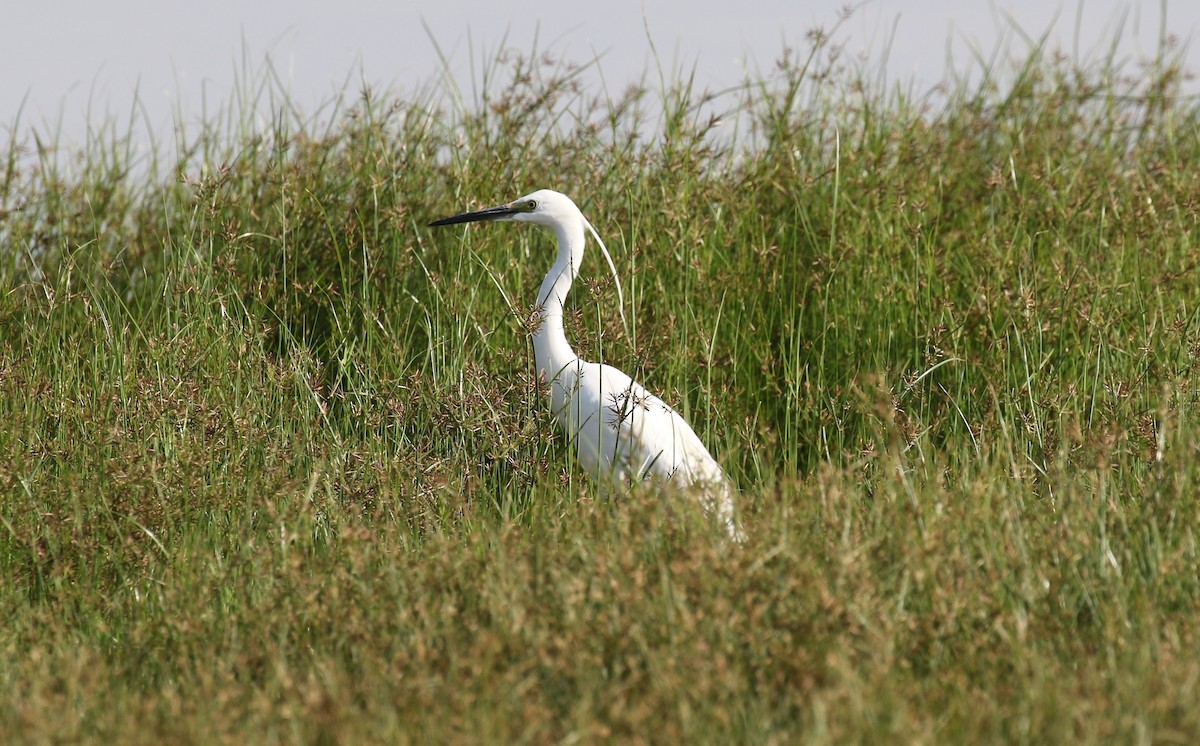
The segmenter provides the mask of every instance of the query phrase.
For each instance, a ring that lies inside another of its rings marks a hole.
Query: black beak
[[[436,220],[430,223],[429,227],[441,226],[480,221],[491,221],[501,219],[521,211],[506,204],[498,206],[475,211],[467,212]]]

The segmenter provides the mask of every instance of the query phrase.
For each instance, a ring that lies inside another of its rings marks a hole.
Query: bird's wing
[[[723,471],[687,422],[668,404],[622,372],[610,366],[602,366],[605,419],[617,434],[618,448],[631,468],[631,476],[642,479],[654,476],[685,486],[701,483],[723,483],[725,479]]]
[[[733,488],[720,466],[688,423],[671,407],[620,370],[606,365],[587,363],[581,366],[574,400],[571,404],[574,423],[568,430],[572,433],[580,462],[595,476],[620,480],[658,479],[684,489],[698,490],[705,509],[717,515],[735,539],[740,541],[742,533],[734,518]]]

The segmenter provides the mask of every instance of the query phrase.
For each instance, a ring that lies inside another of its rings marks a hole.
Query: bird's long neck
[[[566,338],[563,323],[564,303],[582,262],[585,239],[582,221],[571,221],[567,224],[555,226],[558,243],[557,259],[545,278],[539,291],[537,302],[541,315],[541,323],[533,335],[536,364],[547,380],[551,380],[569,364],[578,359]]]

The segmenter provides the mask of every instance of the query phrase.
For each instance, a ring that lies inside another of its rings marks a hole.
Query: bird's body
[[[558,256],[542,284],[536,304],[542,320],[532,336],[538,374],[547,384],[551,410],[571,442],[581,466],[602,484],[657,479],[698,496],[706,510],[716,515],[733,538],[740,540],[743,535],[734,518],[733,489],[724,472],[689,425],[673,408],[621,371],[609,365],[583,361],[570,346],[563,327],[563,304],[582,263],[586,229],[591,231],[616,275],[606,248],[572,200],[556,191],[540,190],[506,205],[446,218],[432,224],[442,225],[480,220],[508,220],[537,223],[554,229],[558,240]]]

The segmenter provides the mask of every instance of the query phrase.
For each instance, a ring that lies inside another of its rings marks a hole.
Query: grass
[[[1033,49],[1027,61],[925,97],[872,87],[863,68],[844,63],[829,33],[729,98],[698,92],[685,76],[617,94],[588,88],[577,68],[530,55],[496,60],[477,94],[430,89],[405,100],[362,92],[307,120],[264,79],[229,112],[179,136],[172,158],[137,159],[133,133],[105,127],[76,158],[12,128],[0,183],[0,728],[4,742],[349,742],[487,741],[1192,743],[1200,738],[1200,422],[1197,417],[1200,106],[1184,97],[1174,49],[1131,73],[1111,61],[1083,69]],[[573,193],[615,254],[628,290],[628,336],[596,255],[587,258],[567,328],[581,354],[617,363],[679,406],[738,482],[748,542],[732,548],[701,517],[649,488],[606,500],[575,469],[534,386],[525,316],[552,252],[547,235],[513,226],[431,233],[429,219],[547,186]],[[261,127],[248,108],[273,112]]]

